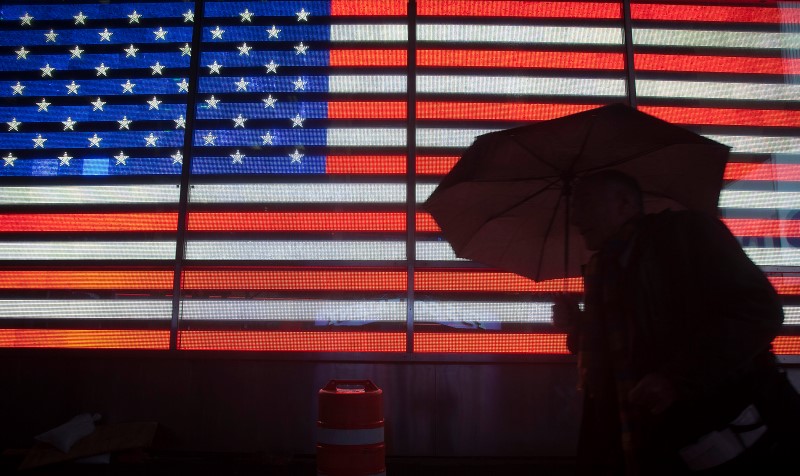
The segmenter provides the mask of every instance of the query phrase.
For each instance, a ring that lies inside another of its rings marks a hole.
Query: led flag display
[[[336,0],[332,1],[1,3],[0,12],[0,347],[171,348],[175,349],[337,352],[406,352],[566,353],[565,340],[549,323],[549,292],[582,290],[580,279],[539,283],[456,258],[429,215],[416,209],[477,135],[627,100],[628,89],[621,1],[504,1],[416,0],[412,18],[405,0]],[[637,99],[642,110],[688,127],[735,148],[721,202],[727,222],[785,297],[800,294],[800,281],[789,273],[797,265],[798,155],[798,10],[779,2],[705,2],[702,8],[683,2],[632,3]],[[800,354],[800,343],[783,335],[780,352]],[[787,304],[787,330],[798,324],[796,308]]]

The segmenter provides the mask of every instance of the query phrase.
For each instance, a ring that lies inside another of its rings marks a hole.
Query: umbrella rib
[[[544,240],[540,249],[539,257],[536,271],[535,275],[536,277],[536,281],[538,281],[541,274],[544,253],[546,248],[545,244],[547,239],[549,236],[555,222],[556,216],[558,212],[562,199],[566,196],[562,193],[563,194],[559,194],[556,204],[553,208],[553,212],[548,223],[544,236]],[[565,247],[565,254],[567,251]]]

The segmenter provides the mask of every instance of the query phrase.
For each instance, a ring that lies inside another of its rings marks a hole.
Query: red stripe
[[[53,213],[31,214],[0,214],[0,232],[129,232],[173,232],[177,231],[178,213],[109,213],[83,214],[71,213],[57,214]]]
[[[330,66],[341,67],[394,67],[407,66],[407,52],[404,50],[387,50],[362,49],[360,50],[330,50]]]
[[[800,355],[800,336],[777,336],[773,341],[772,346],[773,352],[779,355]]]
[[[407,11],[407,0],[360,0],[356,1],[350,0],[333,0],[331,3],[331,16],[391,16],[406,15]]]
[[[734,235],[756,237],[762,236],[767,237],[800,237],[800,220],[751,219],[723,219],[725,223]]]
[[[417,64],[421,66],[442,67],[502,68],[539,69],[546,68],[563,69],[620,70],[624,69],[624,57],[622,53],[555,52],[549,51],[491,51],[469,50],[417,50]]]
[[[590,2],[540,2],[453,0],[446,1],[438,0],[417,0],[417,14],[429,16],[460,16],[495,17],[550,18],[601,19],[621,19],[621,4],[617,2],[600,3]]]
[[[184,350],[267,351],[290,352],[406,352],[406,334],[402,332],[310,332],[274,331],[219,331],[185,330],[178,333],[178,349]]]
[[[576,293],[583,292],[582,278],[559,279],[537,282],[509,272],[489,271],[416,271],[414,277],[415,291],[470,292],[524,292],[545,293],[566,291]]]
[[[800,165],[794,164],[769,164],[747,163],[727,163],[724,176],[724,180],[746,180],[785,181],[800,181]]]
[[[800,73],[800,60],[791,58],[773,58],[722,56],[669,55],[665,54],[635,54],[634,59],[636,69],[646,71],[708,72],[715,73],[766,74],[774,74],[779,75]]]
[[[598,105],[568,104],[514,103],[460,102],[418,102],[417,107],[417,119],[446,120],[493,120],[516,121],[539,121],[552,119],[596,108]]]
[[[326,156],[326,174],[405,174],[406,170],[407,156],[382,156],[375,155],[371,156]]]
[[[366,101],[349,102],[339,101],[339,102],[328,102],[328,118],[335,119],[406,119],[408,106],[406,102],[388,102]]]
[[[737,6],[723,6],[664,4],[635,3],[630,6],[633,20],[643,20],[699,22],[750,23],[774,23],[779,24],[800,23],[800,8],[781,8]]]
[[[80,290],[86,289],[103,290],[113,289],[118,290],[171,290],[173,286],[173,271],[169,270],[94,271],[70,270],[0,270],[0,289],[42,289],[55,290],[59,289]]]
[[[459,159],[459,156],[419,156],[416,161],[416,174],[440,175],[444,175],[452,169]]]
[[[694,107],[668,107],[642,106],[638,108],[643,112],[650,114],[666,121],[678,124],[703,125],[717,125],[771,127],[800,127],[800,111],[794,110],[768,109],[725,109]]]
[[[113,349],[169,350],[170,330],[89,330],[67,329],[0,329],[0,348],[58,348]]]
[[[189,212],[188,227],[190,231],[262,231],[266,232],[283,231],[298,231],[303,232],[320,231],[398,232],[406,230],[406,214],[401,212],[391,213],[321,212],[247,212],[237,213],[215,212]]]
[[[566,334],[498,333],[484,333],[480,334],[448,332],[444,333],[414,332],[413,351],[420,353],[478,353],[501,354],[570,354],[566,346]]]
[[[218,270],[186,270],[183,275],[182,290],[261,290],[284,291],[385,291],[404,292],[407,288],[407,276],[405,271],[397,271],[329,270],[297,270],[281,269],[235,270],[222,269]]]

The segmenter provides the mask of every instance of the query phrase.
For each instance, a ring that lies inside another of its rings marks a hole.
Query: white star
[[[311,13],[305,11],[302,7],[300,12],[296,12],[296,15],[298,15],[298,21],[308,21],[308,15]]]
[[[84,50],[80,49],[80,48],[77,44],[74,49],[70,50],[69,50],[72,54],[70,58],[71,59],[72,59],[76,58],[81,59],[81,54],[82,54]]]
[[[93,111],[97,111],[98,110],[103,111],[103,106],[107,103],[100,100],[102,99],[98,97],[96,101],[91,103],[94,107],[93,106]]]
[[[305,55],[307,50],[308,50],[308,46],[304,45],[302,42],[298,45],[294,46],[294,48],[296,51],[296,55],[300,55],[301,54]]]
[[[113,35],[113,32],[109,32],[107,27],[105,28],[103,32],[98,32],[98,33],[100,37],[100,41],[109,41],[109,43],[111,39],[111,35]]]
[[[215,60],[213,64],[209,65],[207,65],[210,69],[209,75],[215,73],[220,74],[220,70],[223,65],[219,64]]]
[[[275,25],[273,25],[271,29],[265,31],[269,34],[268,38],[276,38],[276,40],[279,36],[277,35],[279,34],[281,30],[277,29]]]
[[[13,91],[12,95],[16,95],[17,94],[22,95],[23,91],[26,86],[23,85],[18,81],[16,85],[12,86],[11,87]]]
[[[265,134],[261,136],[262,141],[262,145],[272,145],[273,143],[273,138],[274,138],[268,130]]]
[[[265,104],[264,108],[266,108],[271,107],[271,108],[275,109],[275,104],[277,101],[277,99],[272,97],[271,94],[267,98],[262,100]]]
[[[62,156],[57,158],[60,160],[59,166],[65,165],[68,166],[70,165],[70,161],[73,157],[68,155],[65,151]]]
[[[176,129],[181,128],[185,129],[185,119],[182,114],[178,117],[180,118],[174,119],[174,121],[176,124]]]
[[[253,23],[252,22],[251,18],[254,14],[251,12],[246,8],[244,12],[239,13],[241,17],[241,22],[245,22],[245,21]]]
[[[156,142],[158,139],[158,137],[154,136],[152,132],[147,137],[143,137],[146,142],[146,147],[155,147],[157,146]]]
[[[181,53],[182,51],[182,56],[188,55],[191,56],[191,46],[187,43],[182,47],[180,47]]]
[[[183,14],[184,18],[184,22],[193,22],[194,20],[194,13],[191,9],[184,13]]]
[[[43,98],[41,102],[37,103],[36,103],[39,107],[38,112],[39,112],[43,111],[48,112],[48,111],[47,107],[52,103],[47,102],[45,98]]]
[[[210,99],[206,99],[205,101],[208,105],[211,108],[217,109],[217,104],[221,101],[217,99],[212,95]]]
[[[264,66],[267,68],[266,72],[267,74],[271,72],[278,74],[277,73],[277,69],[279,66],[279,64],[275,63],[272,59],[269,63]]]
[[[42,71],[42,77],[49,76],[47,77],[52,77],[52,72],[55,71],[55,68],[50,67],[49,63],[44,67],[39,69]]]
[[[173,165],[176,164],[182,164],[183,162],[183,157],[180,151],[176,151],[176,153],[170,156],[173,158]]]
[[[98,66],[94,68],[97,70],[97,76],[107,76],[107,72],[110,68],[104,65],[104,63],[102,63]]]
[[[131,44],[128,48],[123,50],[123,51],[127,52],[126,57],[136,57],[136,52],[140,51],[138,50],[140,49],[133,47],[135,46]]]
[[[245,121],[247,121],[247,118],[244,118],[240,113],[237,118],[233,118],[234,124],[234,128],[239,127],[245,128]]]
[[[103,138],[98,137],[96,133],[95,133],[93,137],[89,138],[88,139],[90,143],[89,147],[100,147],[100,142]]]
[[[18,131],[18,126],[22,124],[22,122],[17,121],[15,117],[11,119],[13,120],[7,123],[9,127],[8,131]]]
[[[203,137],[204,141],[204,145],[215,145],[215,142],[214,142],[217,137],[213,135],[211,131],[209,131],[207,135]]]
[[[182,78],[181,82],[177,84],[179,88],[179,93],[184,91],[188,93],[188,89],[189,85],[185,78]]]
[[[46,42],[56,42],[56,37],[58,36],[57,32],[56,34],[52,28],[50,31],[50,32],[45,34],[46,40]]]
[[[9,152],[8,156],[2,158],[5,160],[4,167],[9,165],[13,167],[14,163],[17,159],[18,158],[14,156],[10,153]]]
[[[64,131],[69,130],[74,130],[74,127],[77,123],[77,121],[72,120],[71,117],[68,117],[67,120],[61,122],[64,126]]]
[[[295,163],[302,164],[301,159],[305,155],[301,153],[300,153],[298,149],[294,149],[296,150],[291,154],[288,156],[292,159],[290,163],[293,164]]]
[[[73,16],[75,20],[75,25],[81,24],[85,25],[85,21],[88,17],[83,14],[81,10],[77,15]]]
[[[162,102],[163,101],[158,100],[156,96],[155,96],[150,100],[146,103],[150,105],[149,110],[155,109],[158,110],[159,106]]]
[[[78,88],[81,86],[77,84],[73,80],[72,83],[68,85],[66,85],[66,87],[68,91],[68,95],[73,93],[77,95],[78,93]]]
[[[24,15],[24,16],[18,18],[21,20],[21,25],[26,25],[31,26],[31,23],[34,18],[32,15],[31,17],[27,11]]]
[[[129,18],[129,24],[135,23],[140,24],[139,19],[143,16],[139,14],[134,10],[131,14],[127,15]]]
[[[242,45],[237,47],[239,50],[239,55],[248,55],[249,57],[249,51],[253,48],[246,44],[246,42],[245,41]]]
[[[212,35],[212,39],[222,39],[222,36],[225,31],[220,29],[218,25],[214,30],[211,30]]]
[[[243,153],[242,155],[238,149],[235,154],[230,154],[230,156],[233,159],[232,164],[236,164],[237,163],[242,164],[243,162],[243,158],[247,157]]]
[[[157,61],[155,65],[150,66],[152,70],[152,75],[163,75],[162,71],[165,67],[162,65]]]
[[[126,160],[130,157],[126,155],[125,155],[123,151],[120,151],[118,155],[113,157],[117,160],[115,165],[126,165]]]
[[[302,79],[302,77],[298,77],[298,79],[291,83],[295,86],[295,90],[305,90],[305,85],[306,87],[307,82]]]
[[[169,32],[165,30],[163,30],[163,27],[159,27],[159,29],[153,32],[155,36],[155,40],[166,40],[165,36]]]
[[[119,124],[119,130],[125,129],[130,131],[129,126],[132,122],[131,120],[128,120],[126,115],[124,115],[122,119],[117,121]]]
[[[245,78],[240,78],[240,81],[234,83],[237,87],[237,91],[247,91],[247,84],[251,84],[243,79]]]
[[[20,48],[20,50],[15,51],[17,54],[17,59],[23,59],[27,60],[27,54],[31,52],[30,51],[25,49],[24,46]]]
[[[303,127],[303,123],[305,119],[305,118],[300,117],[299,112],[294,118],[290,118],[292,122],[292,127]]]
[[[41,134],[38,134],[37,137],[32,139],[34,143],[34,148],[35,148],[39,147],[44,148],[44,144],[47,140],[46,138],[42,138]]]
[[[128,92],[132,94],[134,93],[133,88],[136,84],[135,83],[131,83],[129,79],[125,82],[127,83],[121,84],[121,85],[123,89],[122,93],[124,94],[124,93]]]

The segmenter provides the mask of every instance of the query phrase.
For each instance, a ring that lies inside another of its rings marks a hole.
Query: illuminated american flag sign
[[[456,258],[430,217],[417,209],[476,135],[629,99],[622,3],[589,1],[338,0],[334,1],[55,3],[4,2],[0,9],[0,157],[0,346],[340,352],[458,352],[565,354],[564,338],[549,323],[550,292],[564,290],[563,282],[536,282]],[[634,2],[631,9],[636,67],[636,99],[642,109],[734,145],[734,159],[721,205],[731,226],[786,297],[800,293],[793,274],[793,213],[799,207],[792,178],[798,133],[796,84],[797,10],[778,3],[703,5]],[[787,332],[798,322],[795,309],[787,305]],[[800,353],[797,343],[786,336],[785,353]],[[566,282],[569,291],[581,291],[579,278]]]

